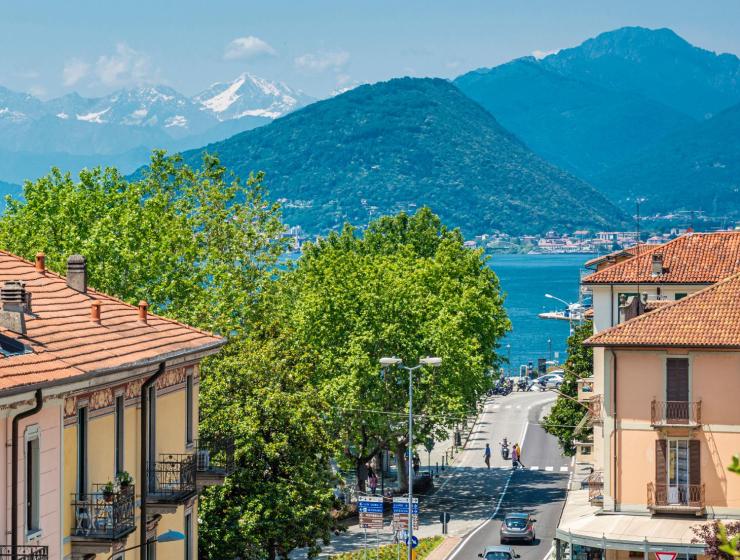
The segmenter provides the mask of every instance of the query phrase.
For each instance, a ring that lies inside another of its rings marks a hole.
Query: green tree
[[[549,433],[557,437],[564,453],[571,456],[575,451],[573,444],[575,433],[575,427],[581,422],[587,411],[583,404],[577,401],[578,392],[577,385],[578,379],[589,377],[593,375],[593,352],[591,348],[583,345],[583,341],[593,334],[593,322],[587,321],[575,328],[573,333],[568,339],[568,357],[565,364],[565,373],[563,382],[560,388],[562,395],[558,397],[549,415],[545,417],[543,427]]]
[[[465,248],[459,231],[448,231],[426,207],[411,217],[404,213],[372,222],[362,237],[351,226],[307,248],[294,269],[283,276],[282,285],[286,293],[283,314],[294,330],[294,345],[302,349],[304,360],[311,365],[312,381],[334,408],[332,418],[343,444],[343,456],[356,471],[362,484],[364,464],[382,448],[394,449],[402,462],[406,454],[407,372],[394,368],[381,375],[379,361],[382,356],[399,356],[411,365],[427,354],[443,357],[443,366],[437,370],[420,370],[414,379],[417,442],[431,435],[441,436],[444,429],[471,411],[487,385],[486,371],[499,360],[494,348],[509,327],[496,274],[488,267],[481,252]],[[402,485],[406,486],[405,469],[401,467]]]

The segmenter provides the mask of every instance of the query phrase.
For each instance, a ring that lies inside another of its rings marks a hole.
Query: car
[[[526,513],[510,513],[505,516],[500,529],[500,542],[503,543],[514,540],[524,541],[530,544],[534,542],[535,538],[534,524],[536,520]]]
[[[545,374],[535,379],[530,382],[530,386],[538,386],[543,389],[548,388],[552,388],[559,389],[563,382],[564,378],[562,373],[556,372],[550,372],[552,373]]]
[[[478,557],[487,560],[512,560],[520,557],[511,546],[504,546],[501,545],[497,546],[487,546],[482,553],[478,553]]]

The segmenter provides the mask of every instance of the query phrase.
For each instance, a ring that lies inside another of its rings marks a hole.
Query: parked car
[[[482,553],[478,553],[478,557],[487,560],[512,560],[520,557],[511,546],[506,546],[501,545],[497,546],[487,546]]]
[[[524,541],[530,544],[534,542],[535,536],[534,524],[536,520],[526,513],[508,513],[505,517],[501,525],[500,532],[500,542],[503,543],[513,540]]]
[[[544,389],[548,388],[552,388],[559,389],[563,382],[564,378],[563,373],[554,372],[550,372],[552,373],[545,374],[531,381],[530,387],[538,386]]]

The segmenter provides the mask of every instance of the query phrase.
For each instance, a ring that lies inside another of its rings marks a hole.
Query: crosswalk
[[[533,471],[538,471],[542,470],[548,472],[556,472],[556,468],[552,466],[546,466],[542,468],[539,466],[530,466],[525,468],[526,470]],[[557,468],[557,472],[564,473],[569,472],[570,468],[567,466],[561,466]]]

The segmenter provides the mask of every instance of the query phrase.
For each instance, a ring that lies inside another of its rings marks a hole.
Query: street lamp
[[[509,343],[508,342],[506,346],[507,350],[508,371],[508,378],[511,378],[511,344]]]
[[[408,540],[407,544],[408,554],[408,560],[412,560],[413,518],[413,407],[413,372],[424,366],[431,367],[440,367],[442,363],[442,358],[436,357],[427,357],[421,358],[416,366],[406,366],[400,358],[394,357],[384,357],[379,360],[381,366],[385,368],[392,367],[398,367],[406,370],[409,375],[409,385],[408,389],[409,399],[408,434],[408,460],[407,464],[408,476]]]
[[[115,552],[108,557],[108,560],[112,560],[113,557],[125,552],[146,546],[152,542],[164,543],[177,541],[181,541],[185,539],[185,535],[181,532],[173,530],[169,530],[164,533],[149,541],[121,550]]]
[[[568,302],[562,299],[552,295],[547,292],[543,297],[556,300],[565,304],[568,310],[569,330],[569,334],[572,335],[574,331],[573,329],[572,316],[572,306],[577,305]]]

